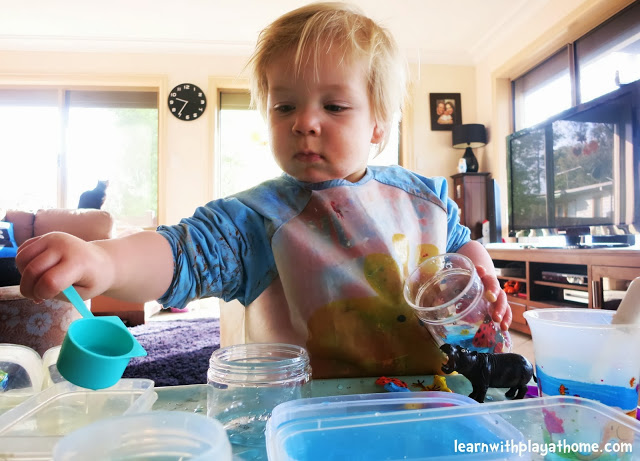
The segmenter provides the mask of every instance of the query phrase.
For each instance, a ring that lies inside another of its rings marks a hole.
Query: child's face
[[[369,102],[364,62],[340,63],[340,57],[334,50],[326,54],[322,54],[317,64],[317,77],[311,59],[297,74],[293,69],[293,53],[285,53],[274,60],[267,69],[268,94],[267,99],[267,117],[271,146],[276,161],[285,172],[302,181],[317,182],[341,178],[354,182],[362,178],[366,169],[371,144],[381,142],[384,131],[376,124]]]

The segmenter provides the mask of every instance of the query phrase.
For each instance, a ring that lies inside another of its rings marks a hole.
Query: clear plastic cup
[[[453,253],[448,253],[428,258],[415,269],[405,281],[403,290],[405,299],[417,315],[427,326],[439,346],[446,343],[460,346],[473,351],[494,353],[509,352],[512,344],[509,333],[500,329],[499,324],[493,321],[490,314],[490,303],[484,298],[484,287],[471,260],[464,255]]]
[[[232,444],[253,447],[265,447],[265,427],[274,407],[283,402],[308,396],[309,388],[306,384],[311,380],[311,369],[307,351],[300,346],[276,343],[255,343],[235,345],[219,349],[212,354],[207,377],[214,390],[208,404],[208,416],[218,419],[224,426]]]
[[[612,324],[612,319],[615,312],[597,309],[577,308],[560,308],[556,309],[538,309],[525,312],[524,315],[531,329],[535,358],[538,386],[543,396],[554,395],[578,396],[591,399],[622,410],[632,416],[636,415],[639,393],[640,369],[640,324]]]

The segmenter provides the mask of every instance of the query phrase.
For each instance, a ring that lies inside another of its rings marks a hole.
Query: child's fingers
[[[506,300],[506,296],[503,292],[503,296],[505,297],[505,303],[507,307],[505,314],[500,325],[502,330],[504,331],[508,330],[512,322],[512,313],[511,309]]]
[[[54,293],[55,289],[51,287],[46,279],[42,284],[41,279],[59,262],[61,257],[59,253],[46,248],[42,249],[37,248],[37,244],[33,244],[27,251],[31,250],[29,255],[25,255],[23,260],[21,261],[19,269],[22,273],[21,280],[21,292],[25,297],[33,299],[37,301],[50,298],[58,294],[60,290]]]

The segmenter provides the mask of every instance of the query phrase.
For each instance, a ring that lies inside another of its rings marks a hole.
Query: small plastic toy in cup
[[[414,310],[419,319],[425,322],[439,346],[445,343],[457,345],[473,351],[497,353],[511,351],[511,339],[508,331],[501,331],[499,325],[491,319],[489,302],[484,297],[484,287],[471,260],[464,255],[452,253],[448,253],[429,258],[419,265],[405,281],[403,290],[406,301]]]

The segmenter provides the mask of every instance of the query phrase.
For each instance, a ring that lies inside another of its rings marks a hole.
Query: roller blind
[[[250,105],[251,101],[250,92],[225,92],[220,94],[220,108],[223,110],[247,110],[252,109]]]

